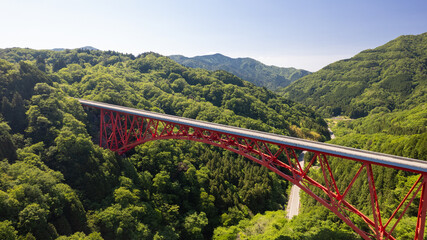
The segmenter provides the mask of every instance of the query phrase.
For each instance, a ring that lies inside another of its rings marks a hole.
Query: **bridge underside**
[[[180,139],[201,142],[217,146],[244,156],[251,160],[264,166],[301,188],[305,192],[333,212],[356,232],[365,239],[395,239],[392,234],[411,204],[415,204],[419,197],[417,220],[414,239],[423,240],[427,205],[425,201],[427,194],[426,188],[427,179],[425,174],[420,174],[398,206],[386,219],[383,215],[377,193],[372,168],[373,164],[362,160],[352,159],[357,165],[358,170],[348,183],[346,189],[338,189],[336,179],[338,178],[331,167],[331,161],[341,160],[349,160],[343,156],[327,154],[323,152],[264,141],[218,131],[181,124],[100,108],[100,146],[122,154],[138,145],[148,141],[164,139]],[[369,188],[370,214],[364,213],[346,199],[349,192],[359,190],[353,188],[355,181],[367,181]],[[311,153],[312,157],[306,163],[304,167],[298,163],[298,154],[304,150]],[[315,179],[309,176],[309,171],[320,171],[321,177]]]

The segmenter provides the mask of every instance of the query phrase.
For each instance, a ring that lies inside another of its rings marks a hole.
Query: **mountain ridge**
[[[87,50],[100,50],[96,48],[91,46],[83,46],[85,47],[76,48],[74,49]],[[72,49],[62,48],[54,48],[49,50],[56,51],[61,51],[70,50]]]
[[[326,116],[347,115],[353,118],[366,116],[372,111],[380,111],[387,112],[399,109],[411,108],[417,105],[416,103],[427,102],[427,33],[417,35],[411,35],[401,36],[377,48],[365,50],[351,58],[335,62],[310,75],[301,78],[285,88],[279,90],[285,97],[298,102],[312,106]]]
[[[258,86],[264,86],[271,90],[275,90],[280,87],[284,87],[288,85],[292,82],[302,77],[311,73],[311,72],[301,69],[297,69],[292,67],[288,68],[279,67],[271,65],[267,65],[257,60],[248,57],[242,58],[232,58],[219,53],[208,55],[204,55],[192,57],[188,57],[181,55],[170,55],[169,58],[185,66],[193,68],[201,68],[213,71],[218,70],[223,70],[231,73]]]

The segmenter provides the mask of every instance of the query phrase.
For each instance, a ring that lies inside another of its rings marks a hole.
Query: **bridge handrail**
[[[333,156],[355,160],[363,161],[374,164],[386,166],[418,173],[427,173],[427,161],[420,160],[398,156],[347,147],[308,140],[292,137],[258,131],[220,124],[159,113],[153,112],[110,104],[95,101],[80,99],[76,99],[83,105],[97,108],[101,108],[154,119],[195,127],[226,133],[232,135],[239,136],[279,144],[290,146],[298,149],[327,154]]]

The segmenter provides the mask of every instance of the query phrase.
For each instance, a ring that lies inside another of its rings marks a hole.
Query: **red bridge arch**
[[[200,121],[97,102],[85,100],[78,100],[84,106],[100,109],[100,146],[122,154],[138,145],[148,141],[164,139],[181,139],[202,142],[223,148],[244,156],[266,167],[299,187],[309,195],[333,212],[356,232],[365,239],[395,239],[392,234],[397,225],[418,194],[421,191],[414,239],[423,240],[427,205],[427,162],[423,161],[322,143],[234,127]],[[372,168],[372,164],[420,174],[417,180],[391,215],[386,218],[381,214]],[[356,179],[360,178],[362,171],[366,171],[367,180],[369,185],[372,216],[367,216],[346,200],[346,196],[351,189]],[[360,162],[360,167],[346,188],[340,191],[337,186],[334,175],[329,163],[329,157],[337,157]],[[319,182],[308,176],[308,172],[317,160],[323,173],[323,183]],[[314,154],[306,166],[301,166],[298,161],[298,151],[306,151]],[[351,220],[350,214],[363,220],[371,231],[364,231]],[[319,190],[325,194],[316,194],[315,189]]]

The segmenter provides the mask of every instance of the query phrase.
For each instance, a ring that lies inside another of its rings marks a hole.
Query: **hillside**
[[[402,36],[376,49],[364,51],[352,58],[334,63],[319,71],[297,81],[285,89],[285,95],[313,107],[328,116],[341,114],[359,118],[358,119],[332,118],[327,120],[336,137],[329,143],[391,154],[423,160],[427,160],[427,138],[426,63],[427,33],[416,36]],[[261,214],[251,219],[245,219],[232,226],[216,228],[214,235],[215,239],[234,239],[246,236],[251,239],[360,239],[349,232],[347,225],[337,220],[335,216],[306,194],[302,194],[302,213],[291,220],[283,219],[279,212]],[[393,209],[397,207],[403,196],[418,176],[393,169],[376,166],[373,169],[382,216],[390,216]],[[350,181],[349,176],[355,175],[360,164],[352,161],[331,158],[330,165],[336,178],[338,189],[345,189]],[[413,239],[416,223],[417,205],[413,203],[393,233],[396,239]],[[362,212],[371,214],[369,198],[368,184],[366,180],[354,182],[356,191],[350,191],[346,197],[347,201],[361,207]],[[318,181],[323,181],[322,171],[312,170],[310,175]],[[299,228],[296,232],[295,227]]]
[[[96,144],[99,119],[91,112],[86,112],[73,97],[89,99],[254,129],[319,140],[329,139],[325,121],[308,108],[287,100],[224,71],[211,72],[206,70],[187,68],[161,55],[148,52],[137,57],[109,51],[74,50],[54,51],[13,48],[0,50],[0,72],[0,161],[0,238],[15,239],[138,239],[210,239],[216,227],[232,225],[247,217],[270,210],[279,210],[287,200],[288,183],[266,169],[232,153],[200,143],[174,140],[148,142],[121,156],[100,148]]]
[[[219,54],[212,54],[214,55],[195,56],[197,57],[190,58],[180,55],[173,55],[168,57],[185,66],[193,68],[201,68],[209,70],[223,70],[231,73],[258,86],[264,86],[269,89],[274,91],[278,88],[287,86],[292,82],[311,73],[307,71],[293,68],[285,68],[273,66],[268,66],[256,60],[249,58],[232,58]]]
[[[421,102],[426,102],[427,98],[427,33],[419,35],[401,36],[380,47],[363,51],[352,58],[339,61],[331,64],[317,72],[300,79],[281,91],[287,98],[313,107],[325,116],[346,115],[355,118],[366,116],[370,113],[383,112],[413,108]]]

